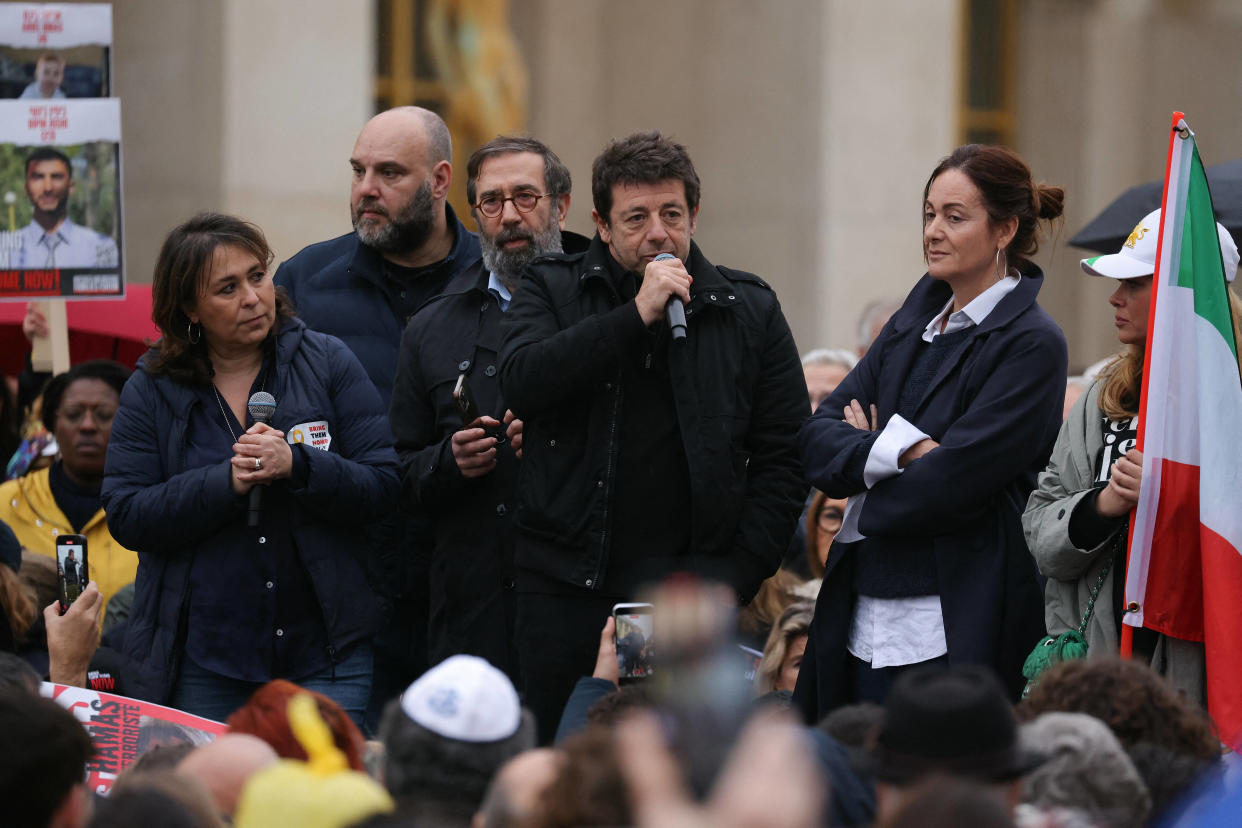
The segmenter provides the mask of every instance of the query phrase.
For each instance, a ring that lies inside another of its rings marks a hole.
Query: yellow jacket
[[[0,484],[0,519],[11,527],[23,548],[55,560],[55,544],[57,535],[74,532],[69,521],[55,501],[49,483],[50,469],[46,468]],[[87,537],[87,554],[90,580],[95,580],[106,603],[122,587],[134,581],[138,562],[137,554],[121,546],[111,537],[106,524],[104,511],[100,509],[89,521],[81,533]]]

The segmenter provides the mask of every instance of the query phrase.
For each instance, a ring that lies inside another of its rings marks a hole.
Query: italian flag
[[[1204,642],[1209,710],[1224,741],[1236,748],[1242,746],[1242,385],[1223,265],[1208,184],[1195,142],[1181,112],[1173,115],[1142,388],[1139,446],[1144,454],[1142,488],[1134,516],[1125,589],[1127,609],[1125,624],[1156,630],[1172,637]],[[1126,653],[1132,635],[1125,629],[1122,648]]]

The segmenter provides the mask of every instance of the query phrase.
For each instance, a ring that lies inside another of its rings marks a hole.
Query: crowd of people
[[[1036,301],[1045,277],[1033,261],[1043,226],[1060,218],[1066,196],[1003,146],[963,145],[935,164],[923,190],[922,250],[928,268],[903,301],[876,300],[861,314],[856,349],[798,350],[773,288],[761,276],[713,263],[695,241],[702,185],[686,147],[655,131],[612,140],[591,165],[592,239],[566,231],[573,185],[568,167],[537,138],[501,135],[475,151],[465,167],[474,234],[446,201],[454,172],[449,129],[432,111],[403,106],[370,119],[350,154],[352,233],[311,245],[278,266],[261,229],[240,217],[201,212],[168,232],[154,269],[152,318],[162,335],[135,367],[91,360],[50,379],[26,370],[6,422],[10,480],[0,485],[0,577],[5,689],[0,694],[0,797],[19,805],[17,825],[768,825],[1133,825],[1168,814],[1197,787],[1228,797],[1228,741],[1206,714],[1203,644],[1137,630],[1132,660],[1119,660],[1126,522],[1142,484],[1142,456],[1134,447],[1159,213],[1145,217],[1118,253],[1082,261],[1087,275],[1118,280],[1110,301],[1122,350],[1068,405],[1066,337]],[[99,799],[81,781],[92,743],[72,715],[37,697],[39,679],[132,696],[228,724],[213,743],[150,749]],[[1040,640],[1078,629],[1089,654],[1034,675],[1023,666]],[[68,572],[57,541],[81,535],[88,554]],[[649,598],[655,627],[639,631],[620,613]],[[1221,259],[1232,280],[1238,249],[1221,227]],[[32,306],[23,329],[36,338],[46,325]]]

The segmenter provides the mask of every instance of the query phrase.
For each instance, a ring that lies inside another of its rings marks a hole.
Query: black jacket
[[[551,256],[533,262],[502,324],[501,384],[507,404],[525,424],[518,517],[517,566],[568,584],[599,590],[609,555],[626,553],[611,548],[608,532],[609,509],[614,497],[618,423],[626,414],[618,357],[647,337],[634,302],[621,302],[609,273],[607,247],[596,237],[584,254]],[[681,434],[689,469],[691,550],[686,567],[724,574],[745,603],[778,566],[805,495],[796,448],[796,433],[806,414],[806,389],[798,353],[776,297],[767,284],[752,274],[713,266],[693,243],[687,268],[693,277],[686,346],[669,349],[669,368]]]
[[[452,393],[459,374],[465,374],[481,413],[502,420],[506,409],[500,394],[498,368],[501,311],[497,299],[487,289],[489,273],[480,262],[457,275],[442,294],[429,302],[412,318],[403,335],[389,416],[402,464],[406,500],[434,523],[434,546],[429,571],[431,604],[430,657],[433,664],[457,652],[477,655],[512,673],[513,515],[519,464],[507,441],[498,447],[498,465],[485,477],[463,478],[452,455],[451,435],[463,427]]]

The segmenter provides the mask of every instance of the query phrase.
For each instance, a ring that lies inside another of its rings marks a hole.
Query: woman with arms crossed
[[[1049,633],[1055,636],[1080,626],[1093,592],[1097,595],[1084,634],[1090,656],[1116,656],[1119,650],[1128,536],[1128,517],[1136,505],[1142,481],[1142,453],[1136,449],[1141,385],[1161,211],[1156,209],[1141,220],[1118,253],[1081,260],[1086,274],[1118,280],[1110,298],[1118,338],[1126,349],[1108,364],[1074,405],[1062,427],[1048,465],[1029,500],[1022,520],[1027,542],[1040,570],[1048,579],[1045,591],[1045,618]],[[1203,644],[1174,638],[1136,627],[1133,637],[1133,653],[1201,705],[1206,701]],[[1226,276],[1232,281],[1239,262],[1238,250],[1227,230],[1216,224]],[[1239,301],[1231,295],[1233,315],[1237,329]]]
[[[371,686],[371,639],[377,619],[376,601],[364,576],[365,524],[389,510],[399,487],[396,457],[380,398],[351,352],[337,339],[308,330],[271,283],[269,247],[258,227],[233,217],[205,212],[171,231],[162,248],[153,280],[153,318],[163,335],[125,387],[112,430],[103,490],[109,528],[117,539],[140,554],[134,603],[125,649],[134,664],[135,695],[222,721],[266,681],[284,677],[329,696],[360,722]],[[261,390],[277,401],[268,425],[248,418],[247,400]],[[263,487],[258,526],[247,526],[249,493]]]
[[[1061,216],[1063,190],[1033,182],[1027,164],[1003,147],[966,145],[938,163],[924,188],[923,247],[928,269],[859,364],[800,430],[800,447],[809,482],[832,497],[849,499],[843,525],[832,546],[794,699],[811,722],[833,708],[854,701],[882,702],[898,673],[922,662],[979,663],[993,667],[1018,697],[1023,657],[1040,637],[1042,596],[1021,534],[1020,511],[1051,450],[1060,419],[1067,367],[1066,343],[1060,329],[1035,301],[1044,277],[1030,259],[1036,251],[1038,222]]]

